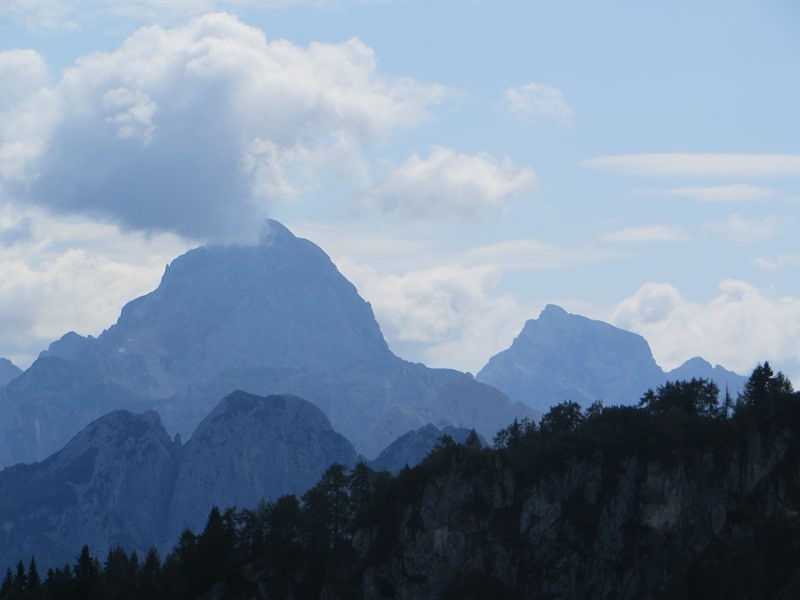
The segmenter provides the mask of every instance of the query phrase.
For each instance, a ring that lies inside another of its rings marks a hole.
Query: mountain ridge
[[[713,367],[699,356],[689,360],[676,369],[666,372],[657,364],[644,337],[601,321],[570,313],[557,305],[548,304],[538,318],[528,320],[509,348],[492,356],[475,378],[502,391],[510,398],[544,412],[551,406],[566,400],[573,400],[586,407],[598,399],[610,404],[634,404],[649,389],[663,385],[667,380],[701,378],[714,379],[723,394],[727,386],[733,398],[741,391],[745,378],[718,365]]]

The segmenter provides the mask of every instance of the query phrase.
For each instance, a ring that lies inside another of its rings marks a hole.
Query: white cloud
[[[27,230],[23,236],[2,248],[0,256],[0,355],[9,358],[19,366],[25,367],[52,341],[71,329],[83,334],[97,334],[115,322],[123,305],[130,300],[155,288],[166,264],[186,249],[186,243],[171,235],[123,234],[117,227],[76,220],[55,220],[40,211],[17,212],[7,206],[0,210],[0,230],[5,231],[22,224]]]
[[[778,217],[774,216],[768,216],[762,219],[749,219],[738,214],[733,214],[723,221],[714,223],[709,226],[710,230],[724,235],[739,243],[750,244],[760,240],[772,238],[776,236],[779,231],[780,223]]]
[[[759,178],[782,176],[800,176],[800,155],[784,154],[732,154],[710,153],[651,153],[649,154],[614,155],[594,158],[582,161],[583,166],[605,169],[629,175],[672,176],[710,176]]]
[[[614,243],[640,243],[663,242],[681,242],[689,239],[681,230],[672,227],[661,225],[652,225],[624,229],[605,233],[600,235],[598,239],[603,242]]]
[[[670,370],[695,355],[700,355],[713,363],[718,363],[741,373],[748,374],[757,363],[766,360],[783,369],[800,384],[800,369],[800,297],[776,297],[743,281],[728,279],[720,282],[717,295],[707,303],[692,302],[683,297],[679,290],[670,284],[648,283],[618,305],[611,320],[614,324],[641,334],[649,341],[657,360],[661,366]]]
[[[779,271],[787,268],[800,267],[800,254],[783,254],[773,258],[759,257],[753,260],[754,265],[761,269],[769,271]]]
[[[503,213],[509,201],[516,195],[532,188],[536,180],[533,170],[526,167],[517,167],[508,157],[498,160],[484,153],[472,155],[458,153],[449,148],[437,146],[432,148],[427,159],[415,154],[389,174],[388,178],[373,189],[367,200],[385,212],[395,213],[406,217],[456,220]]]
[[[428,108],[443,97],[443,88],[402,78],[388,78],[377,72],[374,51],[357,39],[338,44],[312,43],[305,49],[283,40],[268,42],[262,32],[226,14],[210,14],[170,30],[156,25],[138,30],[113,51],[80,57],[56,85],[43,87],[40,57],[0,54],[0,66],[25,62],[35,66],[27,94],[4,113],[4,123],[28,122],[34,111],[43,116],[34,127],[0,130],[0,176],[7,192],[58,212],[90,214],[112,220],[127,229],[172,231],[199,239],[236,239],[256,235],[271,204],[297,196],[326,179],[349,175],[364,182],[363,148],[384,140],[396,130],[417,125],[429,116]]]
[[[685,197],[704,202],[741,202],[765,199],[775,195],[776,191],[772,188],[739,183],[724,185],[675,188],[666,190],[663,193],[669,196]]]
[[[548,119],[563,123],[570,121],[573,116],[573,111],[567,102],[562,90],[539,83],[533,82],[507,89],[504,95],[504,99],[507,110],[512,114],[526,121],[532,121]]]
[[[338,263],[343,273],[354,282],[360,293],[371,302],[382,330],[392,349],[400,355],[436,367],[453,367],[457,365],[475,372],[481,368],[489,356],[507,347],[518,332],[527,317],[511,295],[498,295],[493,292],[499,274],[498,270],[487,266],[471,267],[455,264],[412,270],[401,273],[380,274],[372,267],[346,259],[338,259]]]

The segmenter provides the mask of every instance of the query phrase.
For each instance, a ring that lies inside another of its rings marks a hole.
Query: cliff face
[[[335,462],[350,466],[356,462],[356,452],[345,437],[333,430],[325,414],[312,404],[294,396],[274,396],[260,397],[235,391],[225,398],[200,425],[184,448],[170,502],[167,523],[170,541],[174,542],[185,527],[201,532],[212,506],[227,507],[254,507],[262,500],[274,500],[283,494],[301,494],[314,485],[327,466]]]
[[[737,560],[737,549],[748,548],[758,555],[761,542],[767,555],[774,544],[763,542],[764,531],[778,524],[778,529],[800,527],[800,465],[797,459],[797,439],[787,431],[767,436],[753,430],[743,445],[724,459],[714,451],[668,460],[647,459],[637,452],[615,460],[598,451],[590,458],[571,458],[551,474],[532,477],[514,471],[496,456],[489,457],[477,468],[474,461],[460,462],[456,456],[442,474],[429,479],[399,510],[400,521],[359,531],[353,542],[367,567],[359,574],[365,598],[423,599],[440,597],[621,598],[697,597],[697,580],[714,577],[715,548],[725,548],[728,565]],[[703,585],[723,586],[737,583],[714,580]]]
[[[18,465],[0,472],[0,564],[10,565],[22,557],[35,554],[40,565],[62,564],[66,557],[71,558],[83,544],[104,549],[118,545],[143,551],[162,540],[165,517],[180,453],[180,445],[172,441],[154,411],[138,415],[118,410],[94,422],[80,432],[60,451],[41,463],[30,465]]]

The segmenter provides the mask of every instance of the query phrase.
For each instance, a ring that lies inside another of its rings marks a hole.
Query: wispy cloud
[[[598,236],[599,241],[610,243],[658,243],[681,242],[689,240],[688,236],[679,229],[663,225],[650,225],[623,229],[605,233]]]
[[[773,215],[762,218],[747,218],[739,214],[733,214],[724,220],[713,223],[709,226],[709,230],[725,235],[735,242],[749,244],[757,241],[774,237],[779,233],[779,228],[780,222],[777,216]]]
[[[755,266],[763,270],[772,271],[780,271],[787,268],[800,267],[800,254],[783,254],[773,258],[759,257],[752,261]]]
[[[734,184],[711,186],[702,186],[675,188],[660,191],[652,190],[652,194],[663,194],[668,196],[688,198],[703,202],[742,202],[760,200],[775,196],[776,192],[775,188],[738,183]]]
[[[449,148],[437,146],[432,148],[430,154],[424,158],[415,153],[388,175],[385,181],[376,186],[369,195],[368,202],[377,206],[383,211],[411,218],[447,220],[459,220],[503,213],[510,199],[524,191],[532,189],[536,179],[532,168],[516,166],[509,158],[497,159],[487,154],[463,154]]]
[[[733,154],[711,153],[652,153],[646,154],[612,155],[593,158],[582,161],[583,166],[608,170],[628,175],[669,176],[709,176],[758,178],[782,176],[800,176],[800,155],[792,154]]]
[[[275,10],[299,5],[320,6],[335,8],[355,4],[365,4],[371,0],[3,0],[0,4],[0,15],[11,18],[27,27],[55,31],[76,31],[89,24],[95,25],[100,20],[115,18],[139,24],[157,22],[167,24],[215,11],[237,11],[243,9]],[[373,0],[379,2],[387,0]]]
[[[504,95],[505,106],[511,114],[525,121],[534,121],[548,119],[563,123],[569,122],[574,116],[573,110],[567,102],[562,90],[540,83],[533,82],[507,89]]]

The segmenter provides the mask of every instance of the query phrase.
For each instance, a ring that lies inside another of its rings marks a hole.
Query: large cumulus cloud
[[[269,205],[313,187],[325,169],[348,170],[362,177],[362,148],[385,139],[398,128],[413,126],[427,116],[427,107],[441,98],[442,88],[405,79],[387,78],[377,72],[373,51],[357,39],[338,44],[312,44],[305,49],[283,40],[267,41],[263,33],[226,14],[211,14],[178,28],[146,27],[127,38],[116,51],[83,56],[52,86],[42,77],[41,58],[33,54],[0,58],[0,78],[23,61],[32,66],[22,78],[28,89],[21,97],[0,100],[4,116],[14,122],[35,112],[41,119],[12,131],[0,130],[0,175],[5,193],[59,212],[87,214],[115,222],[124,228],[149,231],[167,230],[198,239],[225,240],[255,235]]]
[[[768,360],[791,376],[796,384],[800,384],[800,339],[797,334],[800,329],[800,299],[793,297],[781,297],[740,280],[726,279],[719,283],[718,292],[710,301],[703,303],[692,301],[684,297],[678,288],[670,284],[649,282],[619,304],[611,320],[619,326],[642,334],[650,343],[657,361],[666,368],[673,368],[695,354],[747,375],[757,363]]]

